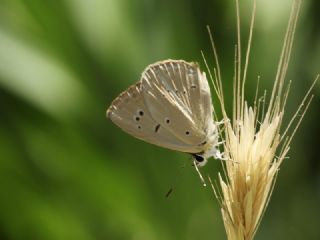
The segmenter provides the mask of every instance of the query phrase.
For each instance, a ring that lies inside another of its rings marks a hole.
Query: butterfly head
[[[195,162],[195,163],[198,167],[202,167],[203,166],[207,163],[207,159],[206,158],[203,154],[204,153],[199,153],[197,154],[191,154],[193,159]]]
[[[217,127],[213,124],[211,125],[209,125],[209,133],[207,139],[207,140],[203,146],[203,151],[202,151],[198,153],[192,153],[193,160],[196,162],[197,166],[201,167],[206,165],[207,161],[210,157],[214,157],[216,159],[221,159],[221,154],[218,148],[219,143],[218,142],[218,134],[216,128]]]
[[[204,152],[196,153],[191,154],[194,161],[196,162],[197,166],[202,167],[206,165],[207,161],[210,157],[214,157],[216,159],[220,159],[220,152],[217,148],[215,144],[214,146],[211,147],[211,148]]]

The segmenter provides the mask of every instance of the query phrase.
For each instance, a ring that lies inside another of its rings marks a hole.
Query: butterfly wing
[[[107,115],[115,124],[126,132],[134,136],[135,137],[145,141],[162,147],[184,152],[188,152],[193,147],[183,142],[169,131],[163,127],[162,123],[155,120],[151,115],[148,108],[145,103],[141,89],[141,82],[138,83],[130,87],[116,98],[108,109],[107,111]]]
[[[191,153],[201,152],[209,134],[210,129],[213,125],[211,95],[209,86],[205,74],[201,72],[198,66],[194,63],[190,63],[180,60],[167,60],[149,66],[143,73],[141,83],[145,103],[152,117],[161,123],[164,127],[169,132],[177,138],[184,144],[193,146],[187,151]]]

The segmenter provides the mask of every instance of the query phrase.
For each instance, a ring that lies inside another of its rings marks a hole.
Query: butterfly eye
[[[188,135],[191,133],[188,131],[186,131],[185,134]]]
[[[204,158],[202,156],[198,155],[194,155],[197,162],[203,162],[204,160]]]
[[[145,115],[143,114],[145,113],[141,110],[138,110],[138,114],[141,116]]]

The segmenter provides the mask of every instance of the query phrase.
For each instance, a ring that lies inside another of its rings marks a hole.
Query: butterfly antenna
[[[178,178],[181,174],[183,169],[185,168],[186,164],[184,164],[180,167],[179,168],[176,174],[175,180],[173,186],[171,186],[165,195],[166,198],[168,198],[171,194],[173,192],[174,188],[176,185]]]
[[[173,187],[170,187],[170,188],[166,194],[165,197],[168,198],[171,194],[173,191]]]
[[[198,168],[197,163],[194,159],[194,164],[193,164],[197,172],[204,187],[206,187],[206,183],[203,177]]]

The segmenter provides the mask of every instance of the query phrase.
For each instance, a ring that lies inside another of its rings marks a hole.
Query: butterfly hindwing
[[[185,152],[190,152],[192,149],[192,145],[182,141],[164,127],[164,123],[154,119],[150,113],[149,108],[145,103],[145,100],[141,88],[141,81],[136,84],[131,86],[114,100],[107,111],[107,116],[118,126],[126,132],[140,139],[156,145],[174,150]]]

